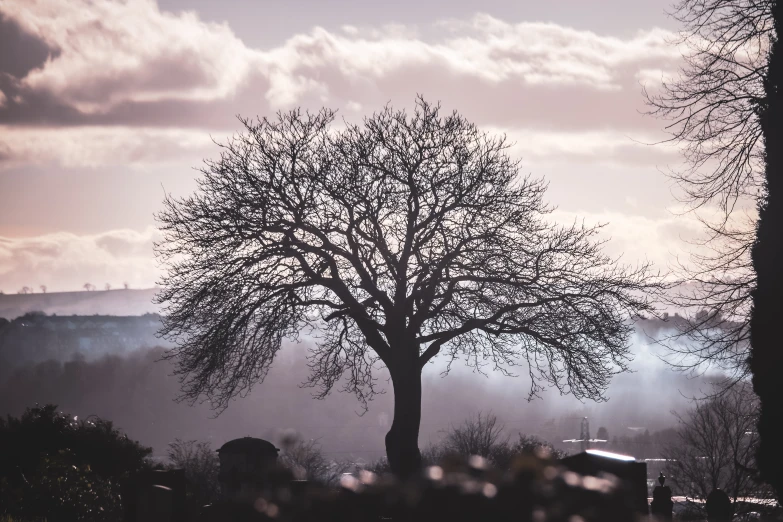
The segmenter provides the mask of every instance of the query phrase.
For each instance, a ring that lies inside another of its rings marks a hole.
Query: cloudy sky
[[[193,189],[200,160],[217,154],[213,139],[220,141],[239,129],[235,115],[262,116],[296,106],[333,108],[350,121],[388,104],[410,108],[417,93],[458,111],[490,133],[506,133],[515,144],[512,153],[522,159],[525,172],[549,179],[548,200],[558,207],[557,219],[608,222],[609,250],[633,261],[647,258],[665,269],[695,229],[693,217],[679,217],[670,182],[662,172],[681,161],[673,148],[646,145],[662,138],[662,122],[643,115],[642,84],[653,87],[679,67],[680,51],[670,43],[677,24],[666,15],[667,0],[568,0],[398,1],[339,0],[0,0],[0,289],[6,293],[46,284],[50,291],[80,289],[84,283],[150,287],[158,277],[151,246],[156,237],[154,212],[160,209],[164,191],[182,195]]]

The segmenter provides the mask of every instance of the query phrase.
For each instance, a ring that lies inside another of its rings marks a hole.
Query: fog
[[[335,458],[371,461],[384,455],[384,436],[390,424],[393,406],[390,386],[381,371],[379,385],[390,392],[374,398],[365,414],[355,396],[335,391],[323,400],[312,399],[313,390],[299,386],[308,377],[304,359],[308,342],[285,344],[265,382],[258,384],[246,398],[237,398],[219,416],[206,404],[174,402],[180,388],[171,363],[159,360],[164,348],[139,348],[120,355],[86,356],[72,353],[67,360],[50,360],[18,364],[0,380],[0,413],[17,415],[36,403],[57,403],[61,410],[81,417],[96,415],[113,421],[132,438],[152,447],[155,455],[165,455],[166,445],[175,438],[207,440],[216,448],[226,441],[241,436],[257,436],[277,442],[286,430],[294,430],[309,438],[318,439],[326,453]],[[518,378],[495,374],[484,376],[455,363],[449,376],[441,377],[443,359],[424,368],[421,446],[439,440],[446,429],[478,411],[493,411],[505,425],[507,434],[536,434],[557,443],[565,438],[578,438],[580,419],[587,415],[593,435],[600,426],[608,428],[610,436],[633,435],[628,427],[645,427],[651,432],[677,424],[671,412],[689,407],[689,398],[709,388],[710,377],[691,378],[671,370],[659,358],[661,347],[652,345],[640,326],[632,339],[634,358],[630,365],[632,372],[616,375],[607,391],[607,402],[579,401],[570,395],[562,396],[555,390],[547,390],[538,398],[527,401],[530,382],[523,367]]]

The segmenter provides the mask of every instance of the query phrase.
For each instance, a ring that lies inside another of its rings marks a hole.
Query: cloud
[[[142,167],[149,164],[163,164],[174,162],[195,165],[203,158],[214,152],[215,147],[208,132],[203,130],[85,126],[65,129],[0,126],[0,169],[13,167],[24,164],[43,165],[55,164],[65,167],[97,167],[107,165],[129,165],[135,167]]]
[[[162,12],[153,0],[77,0],[55,3],[44,0],[4,0],[0,9],[8,19],[59,53],[4,90],[21,97],[0,113],[0,122],[47,122],[51,124],[209,125],[229,125],[235,113],[263,113],[290,106],[377,107],[389,101],[410,104],[416,91],[441,98],[479,122],[529,124],[566,128],[640,124],[634,111],[640,100],[638,80],[656,70],[670,70],[679,59],[679,51],[668,43],[671,34],[656,28],[622,39],[548,23],[508,23],[483,14],[467,20],[446,20],[420,31],[412,27],[396,25],[366,28],[348,27],[332,32],[317,27],[268,50],[248,48],[227,25],[204,22],[193,12]]]
[[[153,254],[152,242],[161,238],[155,227],[151,226],[140,231],[127,229],[113,230],[91,235],[80,235],[62,232],[33,237],[17,238],[0,237],[0,288],[7,293],[16,292],[22,284],[35,287],[46,283],[51,291],[79,289],[86,281],[101,286],[107,281],[116,287],[126,280],[135,288],[152,286],[159,277]],[[641,213],[629,214],[613,211],[596,212],[566,211],[558,209],[550,216],[553,221],[563,225],[583,221],[589,225],[607,223],[601,235],[604,239],[611,239],[605,246],[606,253],[613,256],[622,255],[625,262],[632,263],[649,261],[664,272],[671,266],[672,254],[684,254],[682,238],[693,238],[702,231],[694,216],[678,216],[673,213],[650,216]]]
[[[525,166],[550,165],[570,166],[588,163],[621,165],[652,166],[680,162],[678,147],[670,145],[648,145],[660,140],[660,136],[651,134],[647,135],[639,134],[633,137],[622,131],[608,130],[559,131],[530,128],[504,128],[484,125],[483,130],[490,134],[497,135],[505,134],[511,146],[510,151],[513,155],[523,158]]]
[[[5,2],[2,9],[25,30],[61,51],[59,56],[49,60],[43,67],[30,71],[23,80],[25,86],[32,90],[43,90],[83,112],[89,113],[103,111],[122,101],[153,101],[169,98],[196,100],[208,100],[226,97],[234,92],[253,64],[254,52],[244,46],[227,25],[201,22],[193,11],[177,15],[161,12],[153,0],[52,2],[47,0],[26,0],[22,2]]]
[[[160,237],[156,228],[150,227],[143,230],[114,230],[92,235],[78,235],[64,232],[32,237],[18,238],[0,237],[0,288],[8,294],[20,290],[15,285],[26,285],[36,288],[41,284],[47,285],[49,291],[74,290],[89,282],[101,288],[107,282],[118,288],[124,281],[136,288],[153,286],[159,274],[153,256],[152,243]]]
[[[26,31],[15,21],[6,17],[0,11],[0,74],[5,74],[15,78],[22,78],[32,70],[42,66],[48,58],[59,55],[59,50],[51,47],[42,39]],[[0,9],[4,8],[2,2],[0,2]]]
[[[230,133],[219,129],[212,131],[198,129],[119,126],[81,126],[64,129],[55,128],[17,127],[0,124],[0,170],[23,165],[59,165],[67,168],[82,167],[94,168],[109,165],[127,165],[138,168],[153,164],[174,164],[195,166],[203,159],[217,154],[213,140],[224,142]],[[530,128],[510,128],[483,126],[482,130],[491,135],[505,134],[512,145],[509,152],[514,156],[524,159],[525,168],[543,165],[568,166],[576,162],[583,163],[626,165],[659,165],[679,162],[675,147],[650,146],[633,139],[621,131],[553,131]],[[361,114],[362,106],[354,101],[345,106],[346,118]],[[656,136],[645,136],[642,141],[648,143],[656,141]]]
[[[564,225],[583,222],[588,226],[604,224],[600,237],[609,241],[604,246],[604,252],[613,257],[622,257],[622,262],[630,264],[649,262],[664,274],[674,268],[674,261],[678,260],[685,265],[689,264],[688,252],[698,250],[697,246],[689,244],[704,234],[704,228],[693,213],[682,214],[682,209],[667,209],[649,213],[635,202],[627,213],[613,210],[590,212],[556,209],[550,217],[554,222]]]

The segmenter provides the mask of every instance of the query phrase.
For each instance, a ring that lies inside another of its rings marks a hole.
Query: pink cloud
[[[623,39],[548,23],[509,23],[481,14],[470,19],[444,21],[430,27],[426,39],[414,27],[391,26],[330,31],[320,28],[292,36],[280,46],[268,49],[249,49],[226,24],[205,23],[193,12],[175,14],[161,11],[153,0],[49,2],[45,0],[15,1],[3,3],[0,11],[59,53],[31,71],[14,86],[22,95],[14,117],[23,122],[27,113],[42,121],[41,107],[50,103],[50,117],[71,122],[144,124],[154,121],[156,125],[226,125],[236,113],[264,113],[294,105],[343,107],[351,103],[373,108],[389,101],[409,104],[416,92],[454,102],[461,111],[483,115],[482,120],[497,124],[496,118],[514,118],[517,125],[530,122],[557,126],[630,124],[640,100],[639,78],[649,78],[649,71],[673,69],[680,53],[666,41],[673,34],[654,28]]]
[[[17,238],[0,237],[0,289],[6,293],[14,293],[25,285],[37,289],[40,284],[47,285],[49,291],[79,290],[86,281],[100,288],[107,282],[116,287],[121,287],[123,282],[127,282],[134,288],[153,286],[159,274],[153,257],[152,242],[160,236],[154,226],[141,230],[114,230],[92,235],[79,235],[62,232],[33,237]]]

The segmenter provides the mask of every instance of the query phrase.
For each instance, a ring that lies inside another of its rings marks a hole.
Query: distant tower
[[[580,432],[581,446],[582,451],[588,449],[590,437],[589,430],[589,425],[588,418],[584,417],[581,422],[581,428]]]

